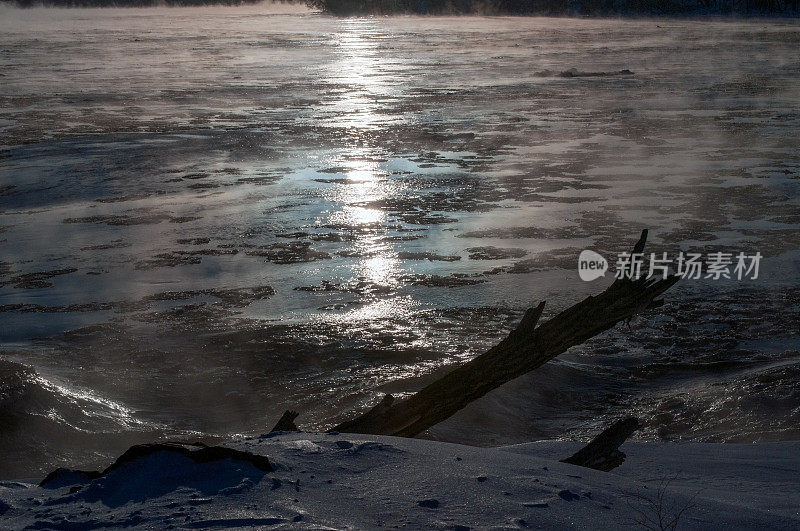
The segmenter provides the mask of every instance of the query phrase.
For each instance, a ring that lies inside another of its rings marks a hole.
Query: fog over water
[[[303,426],[321,430],[373,404],[383,392],[404,396],[504,337],[530,305],[547,299],[546,318],[607,286],[611,276],[586,284],[577,275],[577,254],[589,247],[612,261],[649,228],[649,251],[759,252],[764,256],[758,280],[685,280],[668,292],[665,308],[574,348],[546,366],[491,393],[426,434],[430,437],[479,445],[589,436],[623,413],[641,416],[644,440],[754,441],[800,439],[800,252],[800,55],[800,27],[795,20],[607,20],[492,17],[391,17],[336,19],[293,6],[241,8],[56,10],[0,8],[0,451],[0,477],[34,476],[55,466],[97,466],[136,442],[171,437],[226,437],[267,431],[286,408],[297,409]]]

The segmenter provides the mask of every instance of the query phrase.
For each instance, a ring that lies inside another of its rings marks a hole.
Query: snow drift
[[[47,489],[25,482],[0,482],[0,514],[8,528],[88,529],[106,526],[183,529],[252,527],[265,528],[369,528],[391,527],[457,529],[482,528],[640,528],[660,515],[665,523],[680,514],[677,524],[680,529],[729,528],[787,529],[800,526],[799,442],[748,445],[632,443],[625,446],[630,459],[612,474],[557,462],[581,443],[543,442],[496,448],[480,448],[422,440],[340,434],[280,433],[231,441],[227,447],[268,457],[275,471],[267,472],[235,458],[201,463],[171,452],[157,452],[130,462],[97,479],[75,478],[76,484]]]

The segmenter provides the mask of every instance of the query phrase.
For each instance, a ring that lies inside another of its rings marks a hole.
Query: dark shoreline
[[[705,19],[776,18],[800,18],[800,0],[677,0],[670,2],[655,0],[622,0],[618,1],[608,0],[0,0],[0,5],[4,4],[24,8],[46,7],[67,8],[125,8],[227,6],[256,5],[263,2],[287,4],[303,4],[331,15],[344,16],[373,15],[377,16],[400,15],[459,16],[463,15],[500,16],[598,18],[647,18],[670,19],[701,18]],[[716,8],[698,5],[703,3],[716,3]]]
[[[308,5],[329,13],[340,15],[367,14],[387,15],[394,14],[439,15],[504,15],[594,17],[633,16],[665,17],[676,16],[740,16],[744,17],[780,15],[799,15],[800,3],[796,0],[674,0],[670,1],[656,0],[369,0],[307,0]]]

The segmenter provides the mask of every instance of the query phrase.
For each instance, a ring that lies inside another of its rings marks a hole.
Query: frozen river
[[[335,19],[297,8],[0,10],[0,456],[0,477],[33,475],[57,465],[92,466],[136,442],[175,436],[226,436],[267,431],[286,408],[301,410],[306,427],[323,428],[374,402],[381,393],[411,393],[448,367],[483,351],[517,323],[524,309],[546,298],[546,317],[607,285],[609,279],[581,282],[576,269],[578,252],[589,247],[609,258],[631,248],[641,228],[650,228],[651,251],[759,252],[764,256],[758,280],[684,281],[669,292],[664,310],[574,349],[540,370],[497,390],[431,431],[429,437],[486,445],[562,437],[585,437],[623,413],[641,415],[644,439],[738,441],[800,439],[800,149],[800,26],[795,20],[711,21],[451,17]]]

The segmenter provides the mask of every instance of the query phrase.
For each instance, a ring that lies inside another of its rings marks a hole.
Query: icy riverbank
[[[432,441],[343,434],[280,434],[232,441],[230,447],[268,456],[275,472],[263,472],[249,463],[228,460],[199,464],[185,457],[163,452],[135,461],[81,487],[42,488],[25,482],[0,482],[0,517],[8,528],[89,529],[108,525],[144,528],[226,528],[246,526],[261,528],[369,528],[388,527],[457,529],[478,528],[641,528],[641,518],[657,518],[656,507],[647,500],[657,500],[660,486],[669,479],[661,506],[667,520],[685,507],[678,528],[786,529],[800,526],[800,443],[734,444],[633,443],[624,446],[629,456],[625,465],[610,474],[559,463],[557,459],[570,454],[581,443],[543,442],[496,448],[479,448]]]

